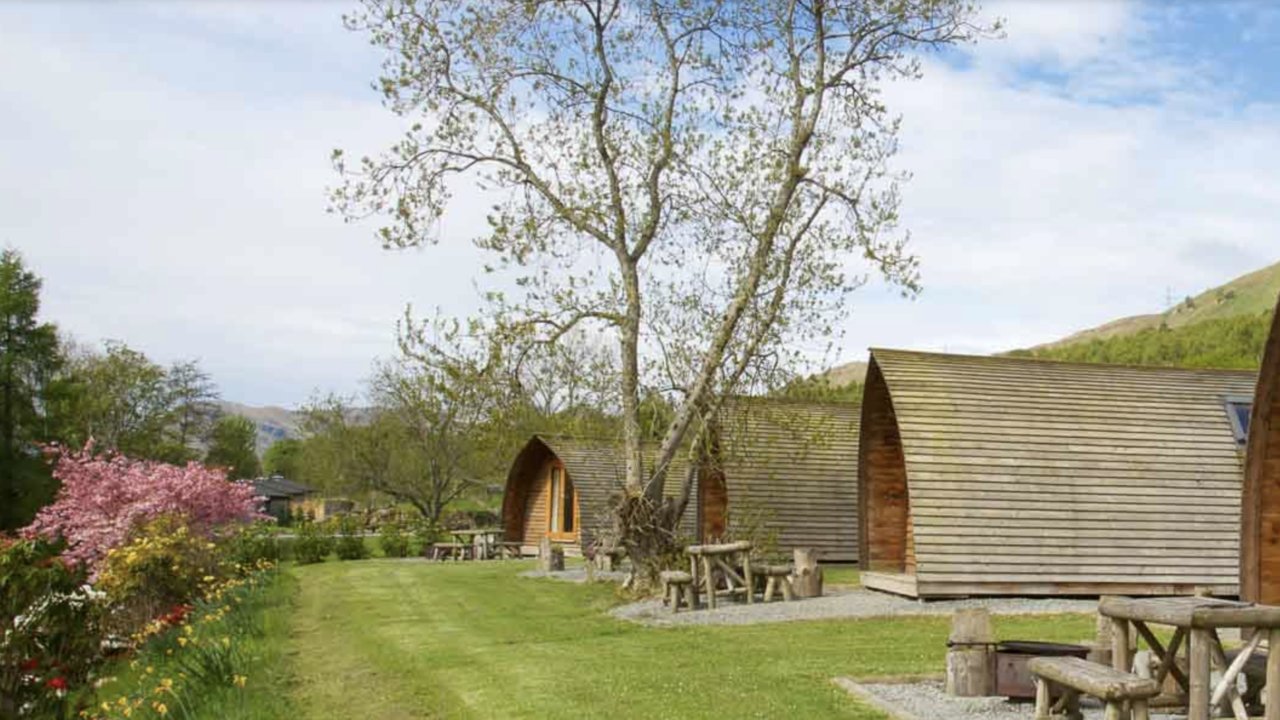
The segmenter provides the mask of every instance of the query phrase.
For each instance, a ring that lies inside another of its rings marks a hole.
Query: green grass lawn
[[[620,601],[612,584],[585,586],[516,577],[528,563],[435,564],[418,561],[371,560],[303,566],[291,570],[300,579],[288,650],[295,718],[480,718],[609,717],[613,718],[792,717],[879,718],[884,716],[859,704],[829,683],[835,675],[862,677],[941,673],[949,621],[945,618],[802,622],[739,627],[648,628],[610,618],[604,611]],[[1066,641],[1090,637],[1094,621],[1084,615],[997,619],[1000,635]]]

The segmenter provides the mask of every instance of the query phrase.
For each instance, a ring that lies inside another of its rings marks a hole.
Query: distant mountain
[[[1083,343],[1136,333],[1143,330],[1164,328],[1175,329],[1208,321],[1256,315],[1273,311],[1280,288],[1280,262],[1272,265],[1237,278],[1225,284],[1205,291],[1196,296],[1188,298],[1162,313],[1126,317],[1106,323],[1100,326],[1075,333],[1060,340],[1031,348],[1033,351]]]
[[[838,387],[845,386],[852,382],[864,383],[869,363],[862,361],[854,361],[833,367],[821,373],[831,385]]]
[[[1071,335],[1061,340],[1023,350],[1011,351],[1008,355],[1067,361],[1219,368],[1257,368],[1280,286],[1280,262],[1186,299],[1163,313],[1127,317]]]
[[[299,438],[301,417],[296,411],[273,406],[253,406],[221,400],[220,406],[223,413],[243,416],[257,424],[257,449],[260,456],[273,442],[287,438]]]

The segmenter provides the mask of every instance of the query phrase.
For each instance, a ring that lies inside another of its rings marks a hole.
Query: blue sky
[[[207,1],[162,3],[12,2],[0,4],[0,243],[20,248],[45,281],[45,314],[84,343],[120,338],[161,361],[194,357],[212,372],[228,400],[295,406],[317,390],[355,391],[374,357],[393,353],[394,324],[407,302],[461,314],[475,308],[479,253],[459,242],[401,254],[380,251],[368,226],[346,225],[324,212],[330,148],[372,153],[394,138],[399,125],[369,88],[380,58],[364,39],[341,28],[342,2],[223,3]],[[914,175],[904,190],[903,216],[922,264],[925,292],[912,302],[875,283],[855,295],[835,360],[861,359],[869,345],[986,353],[1045,341],[1122,315],[1161,310],[1167,289],[1178,298],[1280,259],[1280,27],[1280,11],[1265,3],[1150,4],[1043,0],[986,5],[985,14],[1007,19],[1007,37],[926,61],[924,80],[886,88],[889,104],[904,116],[899,168]],[[463,200],[445,220],[444,233],[466,234],[482,221],[482,203]]]

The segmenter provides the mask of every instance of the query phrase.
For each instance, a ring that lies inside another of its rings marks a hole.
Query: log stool
[[[754,572],[758,572],[766,578],[766,582],[763,594],[763,602],[770,602],[776,590],[780,587],[784,601],[791,601],[793,597],[793,591],[791,577],[792,568],[787,565],[767,565]]]
[[[663,592],[663,604],[670,604],[672,613],[679,612],[682,597],[690,610],[694,609],[696,605],[695,591],[693,585],[693,577],[689,572],[679,571],[664,571],[660,573]]]

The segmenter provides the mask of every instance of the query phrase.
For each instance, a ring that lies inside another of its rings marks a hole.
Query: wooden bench
[[[1082,717],[1079,711],[1078,696],[1082,692],[1105,702],[1105,720],[1120,720],[1126,701],[1131,707],[1133,720],[1149,720],[1148,700],[1159,694],[1160,688],[1154,679],[1140,677],[1076,657],[1035,657],[1028,662],[1028,670],[1035,676],[1036,690],[1036,720],[1051,720],[1052,708],[1050,694],[1051,686],[1062,689],[1065,716],[1077,720]]]
[[[467,552],[471,546],[460,543],[437,542],[432,545],[433,552],[432,559],[438,560],[451,559],[459,560],[464,559]]]
[[[659,576],[662,584],[663,598],[663,604],[670,604],[673,613],[678,613],[682,599],[690,610],[696,607],[696,593],[693,583],[693,577],[691,573],[682,571],[662,571]]]
[[[494,544],[495,556],[499,559],[518,559],[522,557],[522,543],[517,541],[502,541]]]
[[[764,602],[770,602],[780,586],[782,596],[785,601],[791,601],[793,597],[793,589],[791,580],[792,568],[788,565],[764,565],[763,567],[752,569],[757,573],[763,576],[766,580],[762,598]]]

